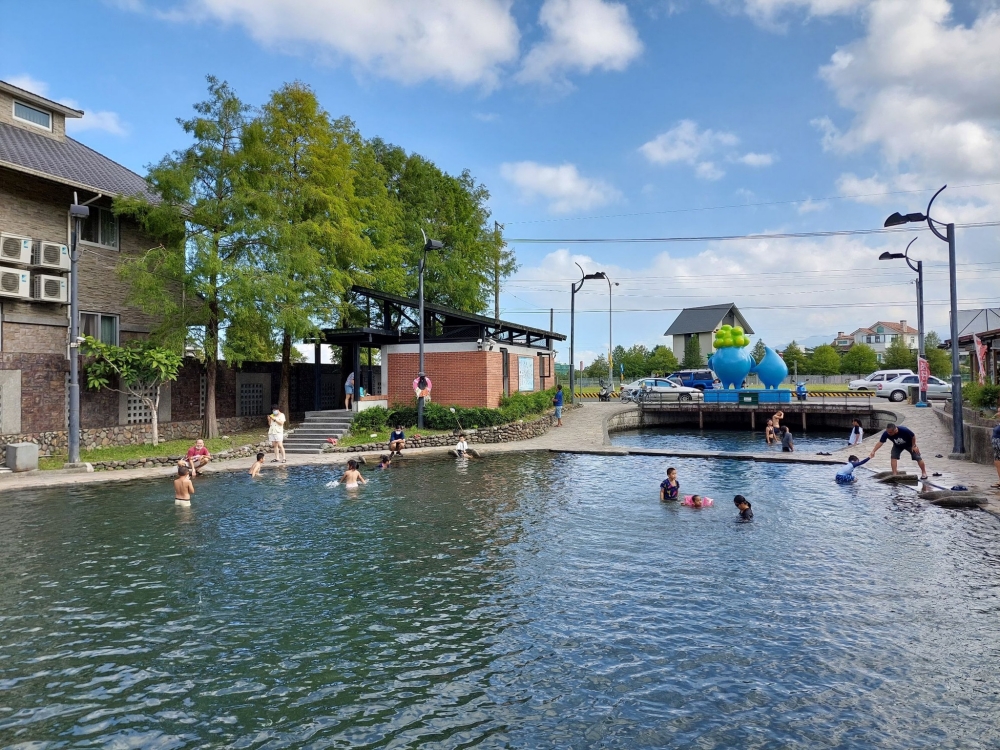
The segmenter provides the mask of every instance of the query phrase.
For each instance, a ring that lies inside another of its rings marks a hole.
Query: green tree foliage
[[[854,343],[844,355],[841,361],[841,372],[848,374],[856,374],[865,375],[878,369],[878,362],[875,350],[869,345],[862,343]]]
[[[705,363],[701,353],[700,346],[699,336],[691,335],[685,344],[685,349],[684,358],[682,363],[684,368],[697,368],[704,367]]]
[[[581,371],[582,375],[589,378],[606,378],[608,374],[608,360],[601,354],[595,360]]]
[[[650,353],[647,362],[647,371],[652,374],[667,375],[679,369],[679,362],[671,349],[664,345],[657,345]]]
[[[517,266],[513,252],[507,250],[501,235],[490,222],[489,193],[485,186],[477,182],[467,169],[456,177],[447,174],[430,161],[417,154],[407,154],[405,150],[376,138],[370,142],[376,159],[383,169],[389,194],[399,203],[399,233],[404,248],[401,268],[405,269],[405,293],[415,297],[417,290],[417,270],[423,246],[422,229],[431,237],[445,243],[442,251],[429,253],[425,275],[425,296],[427,300],[473,313],[484,313],[496,293],[497,283],[514,272]]]
[[[248,254],[255,245],[251,215],[250,165],[243,144],[248,108],[225,82],[208,76],[209,99],[195,105],[196,117],[178,122],[194,142],[188,148],[167,156],[152,168],[147,178],[152,196],[138,196],[116,200],[116,211],[136,217],[146,232],[159,240],[163,245],[121,265],[121,275],[131,282],[130,301],[163,318],[155,337],[176,344],[186,340],[190,326],[199,326],[206,385],[203,437],[217,438],[216,386],[221,330],[229,326],[227,341],[257,351],[269,349],[271,328],[263,323],[253,296],[248,297],[243,268]],[[239,362],[246,353],[230,346],[225,349],[226,358]]]
[[[952,369],[951,362],[950,353],[944,350],[936,348],[927,348],[925,339],[925,357],[928,361],[929,368],[932,374],[937,377],[946,379],[950,378]]]
[[[766,354],[765,348],[765,344],[762,339],[758,339],[756,343],[751,351],[751,355],[758,364],[763,360]]]
[[[882,364],[885,369],[902,369],[907,368],[916,371],[916,353],[910,350],[903,337],[897,336],[891,342],[885,351]]]
[[[815,348],[809,357],[808,366],[810,373],[821,375],[834,375],[840,373],[841,363],[840,356],[834,347],[828,344],[824,344]]]
[[[790,373],[794,374],[795,372],[802,373],[806,372],[808,367],[808,363],[806,355],[794,340],[788,344],[784,351],[783,357]]]
[[[105,344],[87,335],[81,347],[81,353],[88,358],[86,365],[86,375],[88,387],[95,390],[106,389],[127,394],[140,399],[151,411],[152,444],[156,446],[159,442],[158,427],[158,412],[163,384],[177,379],[183,357],[173,350],[157,346],[151,341],[135,341],[125,346]]]
[[[940,337],[936,331],[930,331],[925,333],[924,341],[925,351],[938,348],[941,343]]]

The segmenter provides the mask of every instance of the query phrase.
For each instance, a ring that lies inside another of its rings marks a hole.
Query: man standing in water
[[[889,423],[878,442],[872,450],[869,457],[874,458],[875,454],[888,439],[894,444],[891,453],[891,468],[893,476],[897,474],[898,460],[904,451],[909,453],[913,461],[917,462],[921,472],[920,480],[928,479],[926,467],[916,442],[915,433],[905,427],[899,427],[893,423]]]

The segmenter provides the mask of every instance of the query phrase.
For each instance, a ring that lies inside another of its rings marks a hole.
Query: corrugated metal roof
[[[970,310],[957,310],[958,333],[959,337],[972,334],[977,334],[1000,328],[1000,308],[985,308]]]
[[[48,136],[37,134],[16,126],[0,122],[0,165],[14,170],[45,177],[64,184],[112,196],[125,195],[148,194],[147,184],[143,177],[71,138],[60,141]]]
[[[733,302],[721,304],[699,307],[687,308],[682,311],[668,329],[664,335],[677,335],[712,332],[719,326],[724,318],[732,311],[736,319],[747,334],[753,334],[754,332]]]

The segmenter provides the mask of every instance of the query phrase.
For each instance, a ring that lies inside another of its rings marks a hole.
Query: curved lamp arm
[[[911,261],[908,256],[908,252],[915,241],[917,241],[918,237],[914,237],[908,244],[904,253],[904,258],[909,266],[914,272],[918,272],[918,268]]]
[[[573,285],[574,292],[579,291],[582,287],[584,283],[586,275],[580,264],[575,262],[574,264],[580,269],[581,274],[581,278],[578,282],[574,282]]]
[[[931,207],[934,201],[947,186],[946,184],[933,195],[928,204],[925,214],[928,226],[935,235],[940,239],[947,242],[948,240],[946,236],[940,233],[934,225],[934,223],[945,225],[940,222],[931,218],[930,213]]]

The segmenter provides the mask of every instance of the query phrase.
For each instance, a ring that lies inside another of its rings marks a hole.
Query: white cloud
[[[765,153],[758,153],[750,152],[734,159],[738,162],[750,167],[765,167],[770,166],[775,162],[776,158],[773,154]]]
[[[366,71],[405,83],[435,80],[461,86],[480,85],[488,88],[497,84],[502,66],[518,59],[520,33],[511,12],[511,0],[191,0],[186,15],[214,19],[244,27],[253,38],[271,48],[284,51],[301,51],[303,46],[345,58]]]
[[[491,112],[476,112],[472,114],[474,118],[482,122],[493,122],[499,120],[499,114]]]
[[[517,187],[523,199],[530,200],[539,197],[549,200],[549,210],[554,213],[565,213],[578,210],[584,210],[608,204],[621,198],[619,191],[604,181],[583,177],[575,165],[568,163],[556,166],[541,164],[531,161],[502,164],[500,170],[502,177]]]
[[[697,175],[704,179],[715,180],[720,178],[725,174],[708,157],[722,147],[735,147],[739,142],[739,138],[732,133],[715,131],[710,129],[700,130],[696,122],[686,119],[681,121],[673,128],[659,135],[639,148],[640,152],[652,163],[663,165],[675,163],[685,163],[694,167]]]
[[[776,30],[784,28],[782,21],[784,16],[791,12],[803,12],[809,17],[822,17],[849,13],[862,9],[869,4],[872,0],[710,0],[716,5],[720,5],[731,11],[744,12],[761,25]]]
[[[808,199],[797,204],[797,212],[801,215],[823,211],[830,205],[827,201],[813,201],[812,199]]]
[[[1000,11],[986,10],[968,27],[953,21],[948,0],[873,0],[867,14],[866,36],[838,50],[821,72],[843,106],[855,114],[849,127],[841,132],[827,119],[818,123],[825,131],[824,144],[838,152],[851,153],[875,146],[893,171],[915,171],[941,179],[979,179],[1000,177],[1000,33]]]
[[[127,135],[128,131],[127,127],[122,121],[118,113],[111,111],[85,111],[83,118],[66,118],[67,132],[76,133],[88,131],[99,131],[119,136]],[[49,85],[45,82],[26,74],[10,76],[4,78],[8,83],[40,96],[49,97]],[[83,109],[76,100],[64,98],[57,101],[63,105],[76,109]]]
[[[860,178],[852,173],[844,173],[837,180],[837,191],[840,196],[848,196],[859,202],[874,205],[885,203],[889,196],[884,194],[890,191],[890,186],[883,181],[879,179],[877,175],[867,178]]]
[[[518,79],[523,82],[563,83],[568,72],[588,73],[596,69],[616,71],[624,70],[642,51],[643,46],[625,5],[601,0],[545,0],[539,14],[539,24],[546,29],[547,37],[531,49],[524,59]]]

